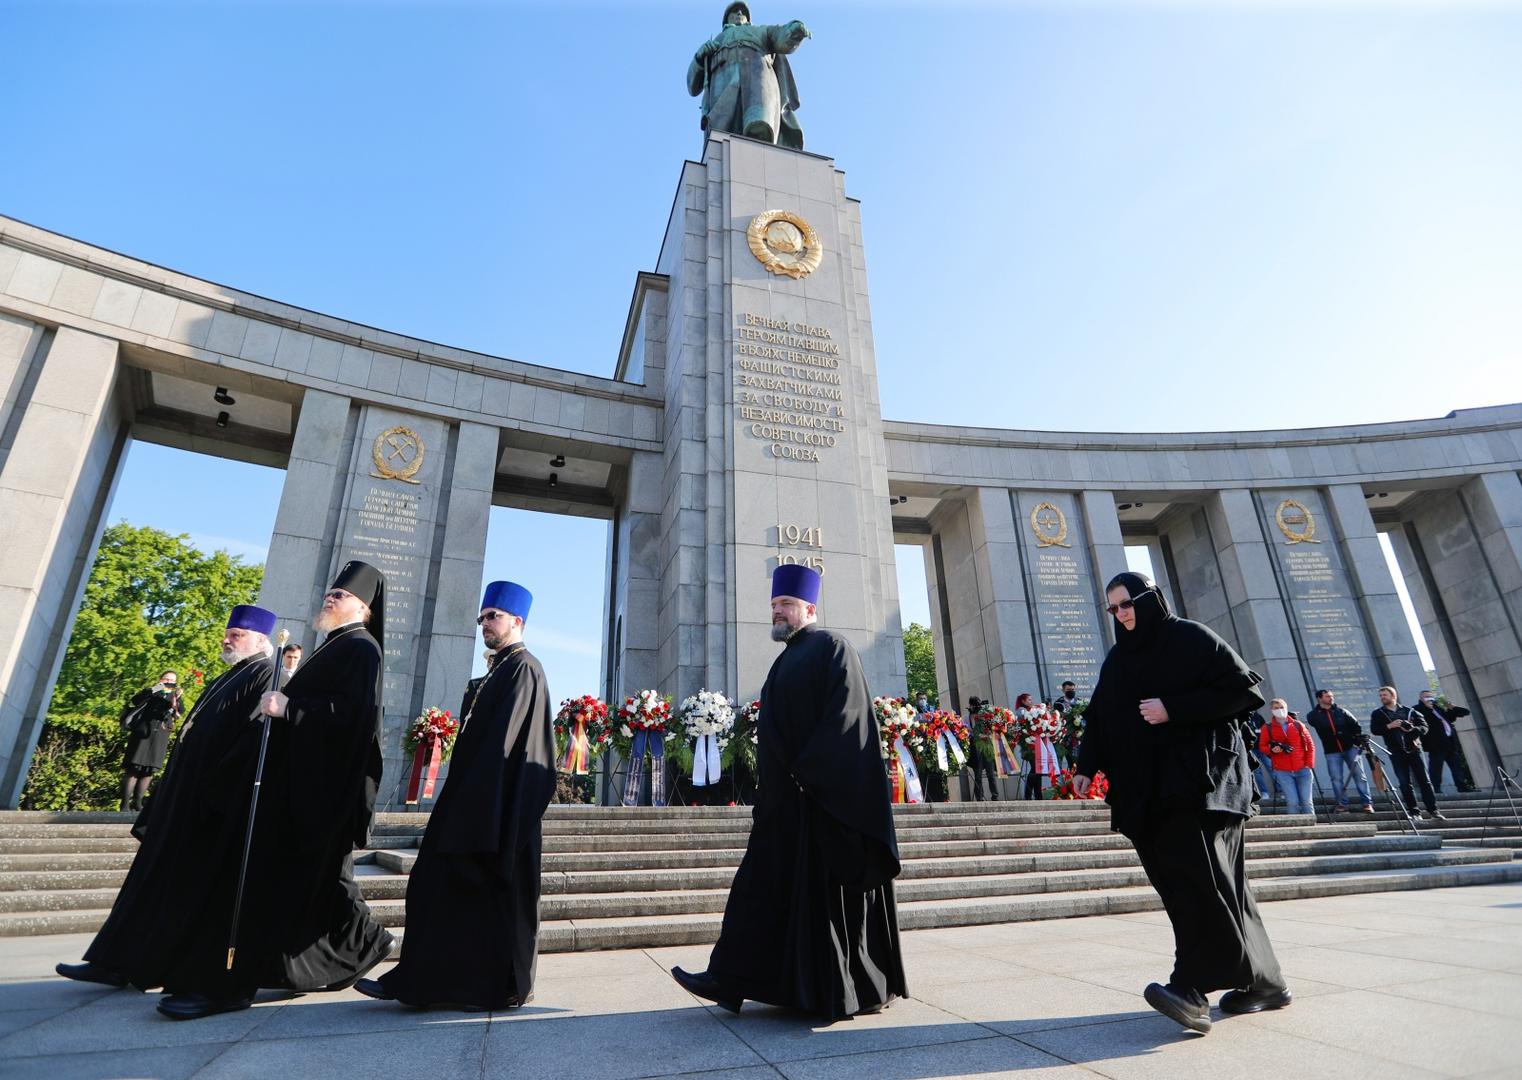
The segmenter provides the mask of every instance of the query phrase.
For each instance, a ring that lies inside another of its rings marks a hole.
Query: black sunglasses
[[[1131,599],[1126,599],[1117,604],[1109,605],[1106,609],[1111,616],[1116,616],[1120,610],[1132,610],[1135,606],[1135,600]]]

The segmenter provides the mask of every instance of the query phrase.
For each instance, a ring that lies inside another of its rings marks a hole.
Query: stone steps
[[[1025,802],[894,808],[904,868],[897,887],[902,925],[907,928],[1156,908],[1156,899],[1127,840],[1109,831],[1107,808],[1093,804]],[[544,951],[711,942],[735,872],[752,824],[749,808],[614,808],[552,807],[546,818],[541,909]],[[1463,806],[1445,826],[1412,834],[1401,822],[1354,814],[1318,824],[1313,815],[1260,817],[1249,823],[1246,839],[1249,872],[1258,895],[1323,895],[1313,890],[1369,891],[1522,878],[1508,840],[1490,836],[1479,844],[1473,806]],[[129,832],[132,814],[0,814],[0,936],[93,931],[103,922],[137,847]],[[356,853],[358,882],[378,919],[399,930],[403,922],[406,876],[416,859],[427,815],[381,814],[371,850]]]

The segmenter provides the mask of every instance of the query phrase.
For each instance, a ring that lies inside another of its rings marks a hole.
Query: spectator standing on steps
[[[1428,770],[1434,793],[1440,792],[1443,785],[1443,773],[1445,764],[1453,779],[1455,791],[1459,790],[1458,740],[1453,721],[1471,714],[1468,709],[1450,704],[1441,708],[1436,704],[1436,697],[1433,691],[1426,689],[1421,692],[1416,710],[1427,724],[1427,731],[1422,740],[1428,755]]]
[[[1284,699],[1275,698],[1270,701],[1271,719],[1259,731],[1258,752],[1269,755],[1276,782],[1286,793],[1285,814],[1313,813],[1312,794],[1315,745],[1307,726],[1290,714]]]
[[[993,759],[980,748],[981,739],[972,739],[970,747],[971,783],[973,801],[999,801],[999,779],[996,765]],[[973,697],[969,699],[969,709],[966,720],[971,731],[976,715],[983,710],[985,704],[981,698]],[[988,795],[984,795],[984,782],[986,778]]]
[[[1362,802],[1361,812],[1373,813],[1372,791],[1363,758],[1362,747],[1364,733],[1361,725],[1353,715],[1336,704],[1334,692],[1327,689],[1316,690],[1316,704],[1307,717],[1308,726],[1315,731],[1321,742],[1335,799],[1334,813],[1348,811],[1347,787],[1350,780],[1354,781]]]
[[[120,811],[140,811],[154,775],[162,765],[174,725],[183,712],[182,699],[175,670],[165,670],[154,685],[138,692],[123,709],[120,718],[121,727],[129,734],[124,758]]]
[[[1393,687],[1386,686],[1379,689],[1381,707],[1371,714],[1371,734],[1383,737],[1391,758],[1408,812],[1414,812],[1415,800],[1412,778],[1420,789],[1425,810],[1420,816],[1425,819],[1447,820],[1437,809],[1434,790],[1422,757],[1422,738],[1427,732],[1426,722],[1420,713],[1398,703],[1397,693]]]

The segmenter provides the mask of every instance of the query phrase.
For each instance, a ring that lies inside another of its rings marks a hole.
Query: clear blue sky
[[[1522,398],[1522,15],[1516,5],[1315,3],[878,5],[756,0],[758,22],[803,17],[815,34],[794,59],[808,148],[834,157],[863,206],[884,414],[893,419],[1081,430],[1248,428],[1414,418]],[[717,27],[723,3],[639,4],[31,4],[12,0],[0,15],[6,67],[0,102],[0,212],[182,271],[353,320],[546,365],[610,374],[635,272],[653,266],[682,159],[700,152],[696,107],[681,85],[691,51]],[[225,540],[256,555],[267,541],[279,475],[138,447],[112,515]],[[540,624],[580,644],[598,621],[604,526],[498,512],[492,522],[493,565],[529,566],[550,595]],[[595,685],[597,664],[582,648],[550,668],[557,694]],[[198,493],[229,483],[250,491],[246,514],[217,513]],[[904,576],[912,617],[923,574],[914,562]]]

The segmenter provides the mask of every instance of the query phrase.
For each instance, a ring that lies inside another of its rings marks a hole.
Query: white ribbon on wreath
[[[895,739],[894,748],[898,756],[910,803],[923,803],[923,790],[913,758],[905,744],[903,738],[900,736]]]
[[[937,763],[942,772],[949,772],[948,749],[955,760],[959,769],[965,765],[965,757],[958,739],[950,731],[942,731],[937,734],[936,743]]]

